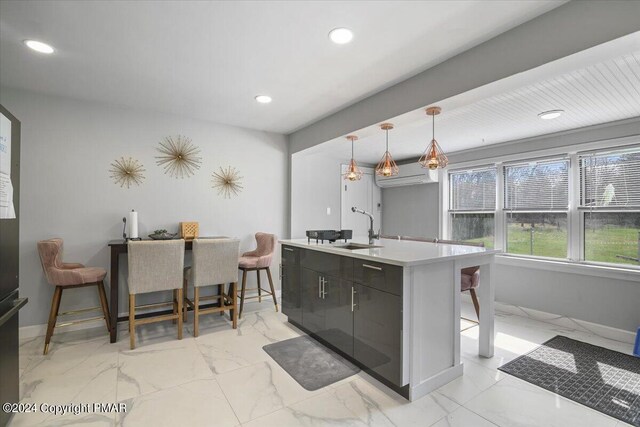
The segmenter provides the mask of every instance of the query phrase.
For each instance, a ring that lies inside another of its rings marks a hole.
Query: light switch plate
[[[331,215],[331,208],[329,207],[327,207],[326,212],[327,215]]]

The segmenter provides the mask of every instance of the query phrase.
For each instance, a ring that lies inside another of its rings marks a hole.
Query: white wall
[[[288,151],[286,136],[249,130],[155,112],[134,110],[1,88],[0,102],[22,122],[20,261],[20,294],[29,298],[29,303],[21,312],[20,325],[44,324],[47,320],[53,288],[44,281],[36,248],[37,240],[58,236],[65,239],[65,259],[109,269],[108,240],[121,237],[123,216],[132,209],[138,210],[142,237],[160,227],[176,232],[179,221],[200,221],[200,235],[224,235],[241,238],[241,249],[248,250],[255,244],[253,234],[258,230],[287,237]],[[181,180],[168,177],[155,162],[156,148],[163,137],[177,134],[188,136],[201,149],[202,167],[193,177]],[[109,176],[110,162],[122,156],[131,156],[144,163],[146,178],[141,186],[124,189],[114,184]],[[237,167],[243,177],[244,192],[232,200],[222,199],[211,186],[211,175],[220,165]],[[80,289],[63,293],[62,309],[94,305],[98,302],[94,289]],[[120,312],[126,311],[126,287],[123,274],[120,287]],[[276,281],[279,257],[272,264]],[[122,264],[126,272],[126,258]]]
[[[341,163],[345,160],[333,157],[330,153],[295,153],[291,159],[291,238],[304,238],[306,230],[313,229],[340,229],[340,214],[341,202],[340,197]],[[330,208],[330,215],[327,214],[327,208]]]

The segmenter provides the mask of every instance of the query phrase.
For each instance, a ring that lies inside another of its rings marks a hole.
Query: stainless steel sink
[[[350,243],[345,245],[337,246],[336,247],[349,250],[367,249],[374,248],[379,248],[383,246],[363,244],[354,243]]]

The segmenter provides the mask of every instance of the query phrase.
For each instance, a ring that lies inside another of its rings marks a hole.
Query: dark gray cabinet
[[[353,316],[351,302],[351,298],[353,282],[329,276],[325,277],[324,294],[325,321],[324,327],[318,334],[318,336],[349,356],[353,356]]]
[[[339,278],[320,273],[307,268],[302,268],[302,326],[310,332],[348,355],[353,356],[353,318],[351,304],[352,283]]]
[[[361,284],[396,295],[402,295],[402,267],[365,260],[357,259],[354,262],[354,281]]]
[[[292,320],[298,323],[302,323],[302,308],[301,289],[300,284],[301,280],[300,275],[300,255],[301,249],[295,247],[283,246],[281,257],[281,268],[280,272],[281,276],[282,308],[283,313],[287,315]]]
[[[318,272],[306,268],[302,268],[302,325],[311,333],[318,333],[325,328],[325,304],[322,295],[322,288],[321,277]]]
[[[402,267],[368,261],[311,250],[283,245],[283,293],[282,298],[283,312],[289,316],[289,321],[301,327],[313,336],[348,357],[376,378],[402,389]]]
[[[376,373],[400,387],[402,378],[401,372],[402,328],[402,297],[367,286],[355,284],[355,306],[353,315],[354,339],[354,346],[353,357],[368,369]]]

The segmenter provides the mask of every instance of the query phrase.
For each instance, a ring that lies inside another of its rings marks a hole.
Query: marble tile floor
[[[227,319],[216,315],[201,317],[200,337],[192,337],[192,323],[186,324],[184,340],[175,340],[175,327],[170,322],[146,325],[137,329],[138,347],[131,352],[126,331],[120,332],[118,344],[109,344],[106,332],[99,328],[54,335],[49,355],[42,356],[43,337],[23,340],[20,349],[21,379],[21,398],[23,403],[127,403],[127,413],[91,413],[56,415],[42,413],[16,414],[10,426],[54,426],[73,425],[102,426],[245,426],[249,427],[342,426],[474,426],[624,426],[622,422],[498,371],[497,367],[554,336],[560,334],[627,353],[631,352],[631,344],[610,340],[581,330],[567,328],[506,312],[496,313],[496,356],[490,360],[477,356],[478,328],[472,325],[462,333],[461,347],[464,375],[427,396],[414,402],[408,402],[363,372],[312,393],[302,388],[261,349],[263,345],[301,335],[300,331],[288,324],[284,315],[274,312],[271,303],[249,303],[237,330],[232,330]],[[474,307],[463,302],[463,317],[475,319]]]

